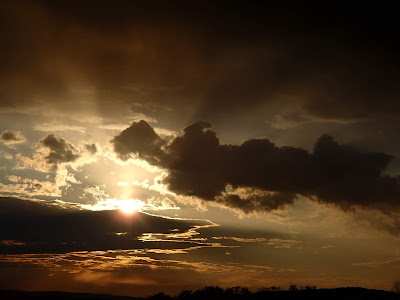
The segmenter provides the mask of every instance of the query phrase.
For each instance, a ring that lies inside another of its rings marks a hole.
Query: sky
[[[399,29],[395,9],[387,4],[369,3],[275,1],[265,2],[223,1],[23,1],[6,1],[0,2],[0,289],[51,290],[142,296],[163,292],[173,295],[184,289],[196,289],[206,285],[245,286],[251,289],[274,286],[286,288],[291,284],[330,287],[356,286],[389,290],[400,275],[400,100]]]

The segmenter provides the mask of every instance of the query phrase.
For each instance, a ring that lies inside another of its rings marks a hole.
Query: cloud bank
[[[398,28],[391,20],[396,20],[395,9],[364,5],[362,12],[357,5],[334,3],[319,3],[311,8],[302,4],[281,5],[270,3],[197,3],[178,1],[174,3],[131,3],[127,1],[116,1],[111,10],[107,1],[64,2],[43,1],[3,1],[0,12],[6,30],[0,31],[0,38],[8,43],[0,51],[2,59],[0,106],[21,111],[30,107],[46,107],[43,112],[52,109],[63,114],[77,115],[87,111],[89,99],[94,99],[102,116],[117,116],[131,112],[148,114],[157,118],[162,110],[173,107],[180,113],[167,116],[185,120],[188,112],[196,118],[218,119],[221,115],[256,111],[277,100],[297,105],[307,114],[321,118],[347,120],[391,117],[397,119],[400,111],[398,82],[399,72],[397,37]],[[25,49],[31,49],[28,56]]]

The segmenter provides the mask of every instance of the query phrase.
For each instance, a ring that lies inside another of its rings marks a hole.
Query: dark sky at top
[[[42,101],[66,102],[71,91],[71,80],[95,89],[99,101],[103,102],[105,115],[110,101],[135,102],[149,102],[156,106],[172,106],[176,110],[193,110],[191,122],[201,119],[215,119],[255,110],[275,101],[299,106],[301,113],[317,118],[347,120],[377,118],[396,118],[399,112],[398,97],[398,27],[395,12],[390,6],[339,2],[261,2],[245,3],[237,1],[178,1],[170,3],[155,1],[142,2],[132,1],[46,1],[18,2],[7,1],[2,4],[1,56],[2,106],[30,105],[29,96],[34,95]],[[286,118],[302,118],[301,114],[293,113]]]

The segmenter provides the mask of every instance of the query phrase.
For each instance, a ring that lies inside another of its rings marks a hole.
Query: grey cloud
[[[12,244],[0,243],[0,254],[25,253],[65,253],[75,251],[111,250],[124,249],[144,249],[148,248],[163,249],[186,249],[198,246],[211,246],[211,244],[203,241],[192,240],[192,235],[198,237],[196,230],[203,227],[215,226],[217,225],[207,220],[193,220],[175,219],[152,215],[138,212],[132,215],[126,215],[117,210],[100,211],[80,210],[76,208],[65,209],[45,202],[38,203],[34,201],[0,197],[0,241],[16,241]],[[142,240],[143,235],[163,235],[163,240]]]
[[[222,193],[222,196],[217,196],[215,199],[220,203],[227,206],[232,208],[237,209],[246,213],[275,210],[292,204],[295,197],[293,193],[278,192],[272,193],[264,193],[261,196],[259,192],[249,196],[245,198],[241,198],[241,196],[234,194],[230,194]]]
[[[133,154],[154,164],[156,164],[158,159],[162,157],[163,153],[161,150],[161,146],[165,144],[165,141],[158,136],[155,132],[153,128],[145,121],[141,120],[140,122],[134,123],[128,128],[123,131],[118,135],[114,137],[114,138],[111,142],[114,146],[114,151],[118,154],[121,159],[126,160]]]
[[[385,171],[393,157],[384,153],[374,152],[363,152],[352,146],[337,144],[330,135],[323,135],[317,141],[311,154],[304,149],[286,146],[278,147],[267,139],[254,139],[246,141],[239,145],[220,144],[215,132],[211,130],[211,122],[201,121],[188,126],[183,130],[183,134],[177,137],[167,145],[155,149],[155,144],[150,142],[150,149],[148,141],[159,141],[160,138],[141,121],[141,127],[145,127],[151,136],[144,139],[124,137],[129,140],[129,148],[120,145],[124,152],[118,153],[119,148],[114,148],[118,154],[127,155],[128,149],[150,151],[139,156],[151,163],[168,170],[168,175],[164,180],[170,190],[180,195],[200,197],[205,200],[218,202],[230,207],[246,212],[274,210],[291,204],[298,194],[325,203],[333,204],[345,210],[358,206],[367,209],[377,209],[383,211],[390,209],[399,209],[400,189],[399,178],[387,175]],[[127,133],[139,126],[135,123],[123,132]]]
[[[22,134],[22,133],[18,131],[6,130],[2,132],[0,136],[0,142],[1,142],[7,145],[17,144],[22,143],[26,141],[26,139]]]
[[[98,149],[97,151],[97,146],[94,144],[87,144],[86,143],[85,148],[89,153],[93,155],[97,153]]]
[[[51,165],[52,169],[57,169],[58,164],[64,163],[73,162],[80,157],[75,148],[69,143],[64,140],[65,139],[55,137],[54,134],[50,134],[45,138],[40,141],[40,144],[50,150],[49,154],[45,158],[48,164]]]

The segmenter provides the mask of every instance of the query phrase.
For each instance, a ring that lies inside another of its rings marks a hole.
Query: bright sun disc
[[[119,201],[119,209],[126,213],[131,213],[136,212],[141,210],[144,204],[142,201],[135,199],[137,200],[128,199],[130,200],[123,200]]]

